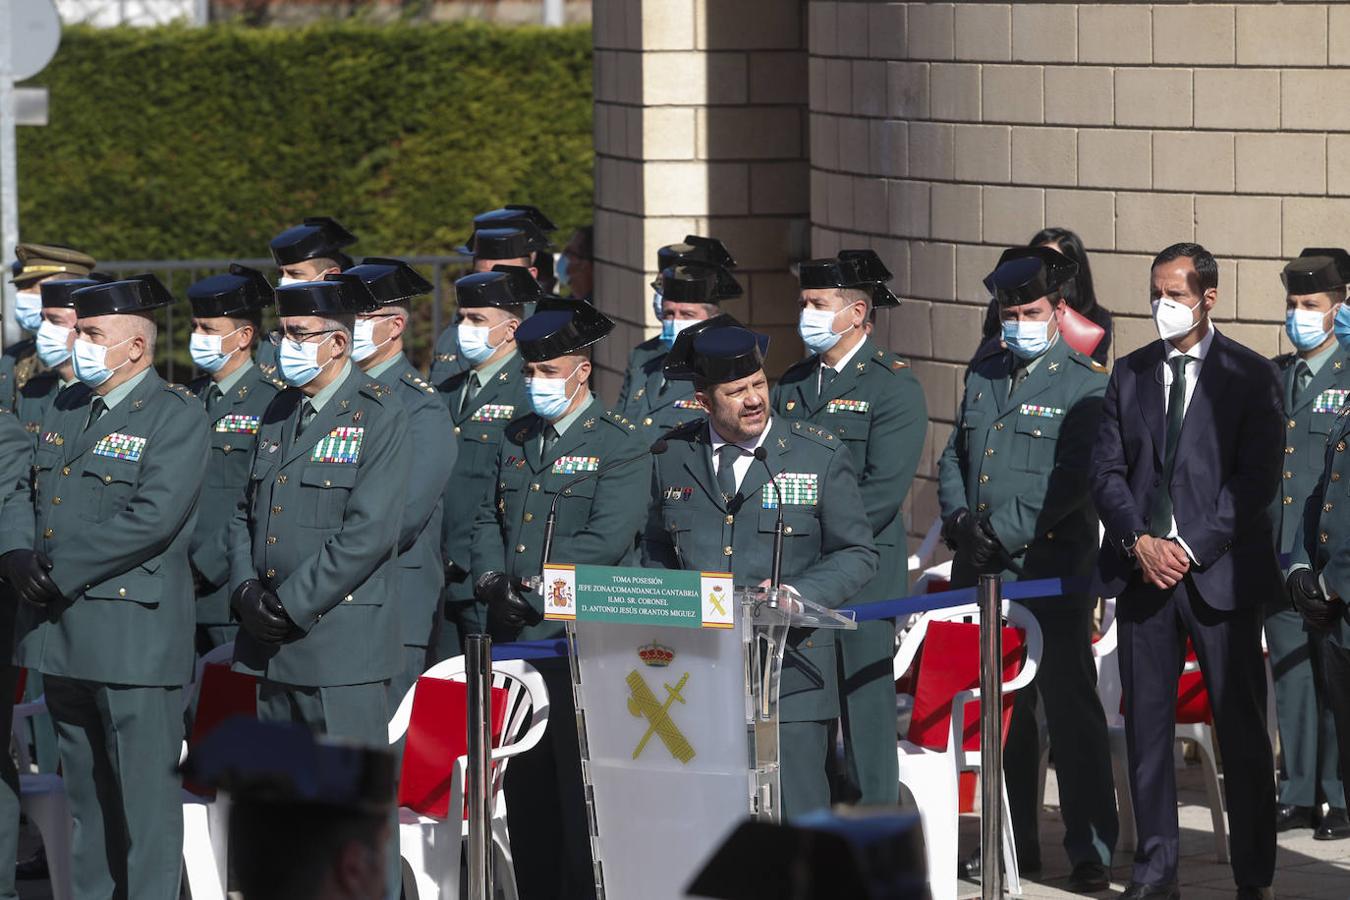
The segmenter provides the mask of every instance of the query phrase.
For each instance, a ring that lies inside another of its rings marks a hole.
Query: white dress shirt
[[[1203,364],[1212,345],[1216,330],[1212,323],[1208,323],[1207,332],[1196,345],[1190,348],[1184,355],[1190,357],[1185,364],[1185,375],[1186,379],[1183,412],[1183,419],[1190,406]],[[1170,390],[1173,378],[1171,360],[1184,354],[1168,342],[1167,346],[1166,361],[1162,368],[1162,388],[1164,413],[1168,410]],[[1194,563],[1195,556],[1178,531],[1175,516],[1173,516],[1167,537],[1178,542]]]
[[[736,443],[744,452],[733,462],[733,469],[735,476],[735,485],[739,487],[754,461],[754,452],[766,440],[772,424],[772,416],[766,423],[764,429],[757,438],[751,441]],[[711,438],[712,466],[714,475],[718,474],[720,466],[718,451],[729,442],[723,438],[709,420],[709,427]]]

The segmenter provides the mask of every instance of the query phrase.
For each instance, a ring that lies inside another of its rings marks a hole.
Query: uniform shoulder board
[[[1094,360],[1090,360],[1090,368],[1095,372],[1102,374],[1106,374],[1110,371],[1106,366]]]
[[[435,361],[443,363],[449,363],[454,362],[457,358],[457,354],[447,353],[435,353]]]
[[[1096,373],[1104,374],[1108,372],[1107,368],[1096,361],[1091,357],[1076,350],[1071,350],[1068,355],[1070,359]]]
[[[909,363],[898,355],[892,352],[877,348],[870,359],[881,368],[892,373],[904,370],[909,368]]]
[[[275,376],[278,367],[274,364],[262,363],[258,363],[260,370],[265,374],[269,376]]]
[[[833,448],[840,446],[833,432],[827,429],[798,420],[793,422],[793,431],[794,435],[812,440],[819,444]]]
[[[421,391],[430,394],[436,394],[435,388],[428,382],[422,378],[418,372],[410,370],[403,374],[402,378],[405,382]]]
[[[704,422],[704,417],[698,417],[682,422],[665,433],[662,437],[669,438],[687,438],[696,436],[702,429]]]
[[[382,403],[391,393],[389,388],[380,382],[372,380],[363,384],[360,390],[361,393]]]
[[[198,401],[197,397],[187,386],[177,383],[165,383],[165,390],[185,401]]]
[[[274,376],[265,376],[263,380],[267,383],[275,387],[280,391],[285,391],[289,386],[284,382]]]
[[[619,412],[611,411],[606,411],[603,416],[603,420],[608,422],[615,427],[625,432],[636,430],[636,425],[629,420]]]

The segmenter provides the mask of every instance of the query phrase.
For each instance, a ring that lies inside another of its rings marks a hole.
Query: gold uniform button
[[[814,647],[813,640],[808,639],[805,643],[805,646],[809,649]]]
[[[1037,429],[1033,429],[1032,434],[1035,437],[1039,437],[1043,435],[1041,431],[1038,427]]]
[[[785,534],[789,534],[793,533],[793,529],[792,526],[787,526],[783,529]]]
[[[1285,496],[1283,499],[1283,505],[1292,505],[1293,501],[1293,498],[1289,496]]]
[[[49,527],[44,530],[43,534],[44,538],[49,538],[53,537],[54,533],[53,529]]]
[[[733,548],[730,546],[725,546],[723,552],[725,556],[729,556],[733,555]]]
[[[994,448],[990,447],[991,448],[986,448],[985,453],[985,457],[992,457],[995,452]]]
[[[273,545],[278,542],[278,538],[272,535],[266,536],[266,543],[269,545]]]
[[[127,592],[125,588],[118,588],[118,595],[121,597],[125,597]]]
[[[569,496],[572,494],[572,488],[568,488],[563,491],[564,495]]]
[[[278,477],[277,482],[282,485],[286,484],[288,480],[288,475],[283,474]]]
[[[988,510],[988,504],[982,502],[977,505],[977,511],[982,512]]]
[[[349,603],[353,601],[353,594],[348,594],[343,598],[345,602]]]
[[[273,568],[269,568],[265,573],[265,578],[271,579],[276,577],[276,570]]]
[[[67,477],[70,473],[72,469],[68,466],[62,468],[62,475]]]
[[[62,501],[62,498],[58,496],[55,496],[52,501],[52,505],[60,505]]]
[[[643,426],[650,426],[653,424],[653,420],[650,416],[643,419]]]
[[[525,552],[526,548],[524,544],[519,544],[516,548],[516,553],[521,553]]]
[[[990,478],[989,474],[981,474],[978,479],[979,483],[984,484],[989,482]]]
[[[499,490],[504,490],[506,486],[506,482],[504,481],[499,481],[498,491]]]
[[[1288,455],[1295,453],[1295,448],[1292,446],[1287,446],[1285,449],[1285,453]]]
[[[453,430],[454,435],[459,435],[461,432],[461,427],[457,426],[455,426]]]
[[[1293,473],[1289,471],[1285,471],[1283,474],[1284,479],[1292,479]]]
[[[530,486],[530,492],[540,492],[540,484],[536,483],[532,483]]]
[[[1328,512],[1332,511],[1333,507],[1333,503],[1328,502],[1324,504],[1323,509],[1324,512]]]
[[[486,433],[482,433],[481,436],[481,440],[486,441],[489,439],[489,435]]]
[[[1287,425],[1288,429],[1292,429],[1296,427],[1296,421],[1293,419],[1289,419]]]
[[[994,425],[994,429],[997,431],[1003,430],[1005,423],[999,422]]]
[[[1319,543],[1326,544],[1329,540],[1329,536],[1327,532],[1322,532],[1319,536]]]
[[[224,444],[222,447],[223,452],[228,453],[233,449],[231,444]]]
[[[1331,476],[1331,481],[1336,482],[1340,480],[1341,477],[1339,472],[1333,472]]]
[[[105,475],[103,479],[105,483],[110,483],[112,479],[110,475]]]
[[[1337,444],[1335,448],[1337,452],[1342,452],[1346,449],[1347,445],[1346,440],[1340,440]]]
[[[726,524],[730,525],[734,523],[734,515],[730,514],[726,515],[724,520]]]
[[[533,521],[534,517],[532,513],[526,512],[523,516],[523,520],[525,523],[529,523]]]
[[[279,505],[275,505],[271,507],[271,513],[274,515],[278,515],[282,513],[283,507]]]
[[[1053,531],[1048,531],[1046,535],[1048,540],[1055,540],[1055,535]]]

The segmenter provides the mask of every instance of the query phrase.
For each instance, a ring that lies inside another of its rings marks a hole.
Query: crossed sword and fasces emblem
[[[680,693],[689,679],[689,673],[685,672],[673,689],[668,683],[663,685],[667,693],[666,701],[660,702],[637,670],[632,670],[625,680],[631,693],[626,705],[633,716],[646,718],[648,727],[632,754],[634,760],[639,757],[653,734],[659,737],[673,757],[685,765],[696,755],[694,749],[670,716],[670,706],[677,700],[682,704],[687,703]]]

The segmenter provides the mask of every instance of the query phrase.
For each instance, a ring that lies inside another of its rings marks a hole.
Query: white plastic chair
[[[959,810],[959,772],[980,769],[980,751],[964,752],[962,735],[966,703],[979,699],[979,688],[956,692],[952,698],[950,729],[945,750],[937,751],[918,746],[899,736],[897,742],[900,781],[913,794],[923,824],[931,900],[955,900],[957,893]],[[1024,688],[1034,680],[1042,651],[1042,635],[1035,617],[1021,605],[1003,600],[1003,619],[1024,633],[1025,660],[1016,676],[1001,686],[1005,694]],[[929,623],[937,621],[979,622],[979,608],[974,603],[925,613],[906,634],[894,659],[894,676],[898,679],[908,671],[927,634]],[[1008,892],[1017,896],[1021,891],[1005,785],[1002,801],[1003,833],[1003,854]]]
[[[491,828],[497,863],[497,883],[507,900],[518,898],[506,818],[506,801],[501,786],[509,759],[536,746],[547,728],[550,703],[543,677],[524,660],[505,660],[493,662],[493,687],[507,689],[507,707],[499,745],[492,750],[492,789],[494,798]],[[412,873],[414,893],[409,892],[410,900],[459,900],[460,861],[468,824],[462,815],[468,758],[461,756],[454,761],[449,792],[448,819],[426,816],[406,808],[399,808],[399,839],[401,856]],[[416,683],[404,695],[389,724],[389,741],[392,746],[401,741],[409,728]],[[463,655],[442,661],[426,671],[422,677],[465,681]]]
[[[182,792],[183,812],[183,859],[188,890],[193,900],[225,900],[225,887],[228,882],[228,799],[219,795],[215,798],[199,796],[184,788]],[[198,659],[194,673],[194,679],[184,692],[185,712],[196,705],[205,670],[208,665],[227,663],[233,658],[234,644],[230,642],[213,649]],[[186,758],[188,748],[186,738],[182,746],[181,758]]]
[[[45,694],[34,700],[15,704],[13,711],[12,740],[18,761],[20,804],[21,812],[37,827],[47,859],[53,900],[70,900],[74,897],[71,879],[71,852],[73,832],[73,819],[70,813],[63,780],[58,773],[34,773],[28,745],[28,719],[46,711]]]
[[[928,565],[936,549],[940,537],[942,525],[941,516],[934,519],[916,551],[908,557],[908,572],[923,571]]]

